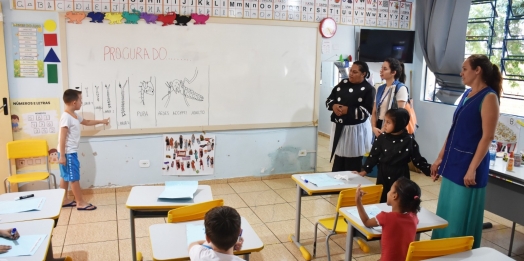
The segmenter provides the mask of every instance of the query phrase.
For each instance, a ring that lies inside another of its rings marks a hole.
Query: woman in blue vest
[[[502,77],[498,67],[494,64],[484,55],[471,55],[463,64],[461,75],[464,84],[471,87],[464,94],[455,111],[452,124],[445,143],[431,169],[431,175],[434,181],[443,176],[437,210],[437,215],[447,220],[449,224],[446,228],[433,230],[432,239],[436,239],[463,236],[474,236],[474,248],[480,247],[484,212],[485,191],[488,179],[489,165],[488,149],[493,139],[499,115],[499,104],[502,87]]]

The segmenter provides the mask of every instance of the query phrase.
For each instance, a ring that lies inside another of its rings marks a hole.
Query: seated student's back
[[[242,243],[243,241],[241,237],[241,218],[237,211],[233,208],[225,206],[220,207],[215,207],[206,213],[204,222],[205,228],[206,240],[199,241],[191,243],[189,247],[189,256],[192,261],[242,261],[244,260],[234,255],[232,251],[241,249]]]

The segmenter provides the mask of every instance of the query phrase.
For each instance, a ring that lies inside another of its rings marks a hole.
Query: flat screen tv
[[[360,33],[359,53],[358,60],[366,62],[383,62],[386,58],[391,57],[395,58],[404,63],[413,63],[413,57],[414,39],[415,31],[388,30],[384,30],[362,29]]]

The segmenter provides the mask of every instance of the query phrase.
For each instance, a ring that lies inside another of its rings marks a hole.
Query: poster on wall
[[[495,132],[495,139],[497,142],[497,150],[500,151],[504,149],[510,152],[515,150],[519,139],[520,126],[517,122],[517,118],[512,116],[506,115],[500,115]],[[524,148],[521,145],[521,149]]]
[[[48,147],[48,157],[51,169],[58,169],[58,153],[57,149],[59,128],[60,108],[60,98],[38,98],[36,99],[11,99],[11,118],[13,137],[14,140],[30,139],[43,139],[47,141]],[[37,165],[45,163],[45,158],[25,159],[17,160],[17,169],[29,168],[33,165]],[[33,168],[42,168],[36,166]]]
[[[214,175],[216,142],[214,135],[194,133],[190,135],[167,134],[163,135],[163,154],[163,162],[162,169],[163,175],[182,175],[186,176],[199,175]]]
[[[40,24],[32,24],[12,23],[13,28],[12,33],[13,38],[14,66],[14,76],[20,78],[44,78],[44,54],[43,31],[43,26]]]

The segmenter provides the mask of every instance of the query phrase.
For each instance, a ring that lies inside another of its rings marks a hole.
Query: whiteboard
[[[69,88],[79,87],[83,92],[83,105],[80,113],[87,119],[111,118],[108,126],[84,126],[84,135],[98,135],[150,133],[169,131],[187,131],[304,126],[313,126],[316,121],[315,109],[320,55],[317,47],[320,39],[317,27],[301,27],[292,22],[264,21],[247,22],[239,24],[226,23],[232,19],[211,18],[207,25],[167,26],[145,24],[142,20],[138,25],[126,24],[113,25],[89,23],[87,19],[81,24],[64,24],[67,49],[66,75]]]

